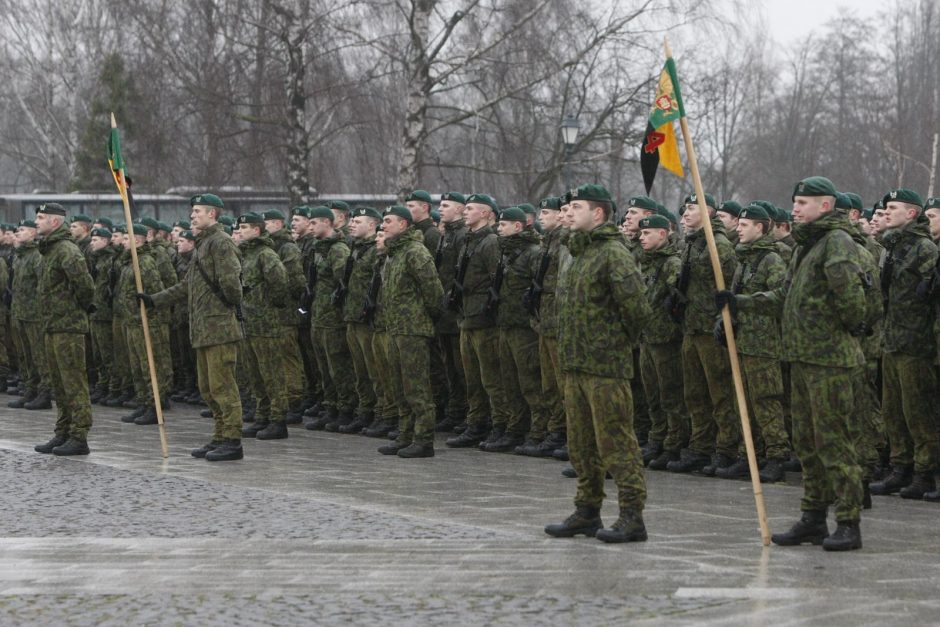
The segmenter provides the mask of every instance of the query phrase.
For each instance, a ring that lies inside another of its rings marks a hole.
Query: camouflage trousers
[[[246,338],[243,347],[250,384],[256,401],[256,409],[255,418],[258,423],[283,422],[288,408],[287,393],[287,381],[284,368],[284,356],[287,351],[287,338],[283,333],[273,336],[250,336]]]
[[[297,325],[284,325],[281,330],[282,338],[282,346],[284,347],[283,364],[288,406],[293,407],[298,406],[304,398],[305,380],[304,364],[300,344],[297,340]]]
[[[936,370],[932,360],[896,353],[885,353],[883,357],[883,402],[882,407],[886,431],[891,450],[890,456],[892,467],[913,466],[916,473],[928,473],[937,469],[938,455],[937,408],[938,395]]]
[[[397,443],[406,445],[412,443],[423,445],[433,445],[435,422],[435,408],[431,389],[429,368],[431,338],[412,335],[389,335],[389,358],[390,372],[399,418]]]
[[[131,365],[125,329],[125,319],[115,317],[112,321],[112,345],[113,357],[112,376],[110,390],[110,396],[117,396],[133,386],[131,375]]]
[[[445,412],[448,403],[449,389],[444,364],[444,357],[441,346],[435,341],[429,343],[429,372],[433,401],[437,411],[441,416]]]
[[[468,408],[467,401],[466,380],[460,350],[460,334],[441,334],[437,336],[437,341],[442,357],[442,362],[447,388],[447,400],[445,410],[446,417],[462,420],[466,417]]]
[[[212,413],[214,424],[213,441],[241,439],[242,419],[242,407],[235,374],[238,348],[238,341],[196,348],[197,379],[200,393]]]
[[[502,426],[507,434],[522,436],[528,433],[530,422],[547,423],[547,409],[542,394],[540,366],[538,348],[538,335],[529,327],[512,327],[499,329],[499,360],[508,416],[504,425],[493,422],[494,427]]]
[[[696,453],[710,455],[715,452],[733,458],[737,456],[741,434],[739,421],[734,409],[730,364],[726,349],[718,346],[711,335],[685,335],[682,344],[682,363],[685,404],[691,418],[690,450]]]
[[[194,389],[196,381],[196,376],[194,358],[194,351],[191,342],[188,322],[178,324],[175,329],[171,328],[171,350],[173,357],[173,366],[174,378],[178,389],[183,390]]]
[[[376,371],[382,374],[376,378],[376,404],[375,413],[377,418],[395,420],[397,423],[398,410],[391,378],[387,373],[392,372],[389,359],[390,348],[389,343],[390,337],[385,330],[375,330],[373,334],[373,355]]]
[[[92,320],[90,324],[90,335],[94,360],[97,365],[97,379],[96,388],[106,390],[110,388],[113,364],[112,320]]]
[[[462,329],[460,333],[460,348],[466,382],[468,405],[467,422],[468,426],[483,428],[490,419],[493,424],[505,424],[509,421],[499,360],[499,330],[493,327],[478,329]]]
[[[633,376],[630,380],[631,391],[633,396],[634,406],[634,428],[637,434],[639,441],[644,442],[648,441],[650,431],[652,426],[652,417],[649,405],[642,382],[641,371],[641,361],[640,348],[638,347],[633,349],[632,353],[633,361]]]
[[[567,428],[562,396],[564,381],[560,369],[557,337],[539,334],[539,357],[542,398],[546,409],[541,416],[533,416],[529,434],[532,439],[538,441],[543,439],[550,433],[565,433]]]
[[[815,365],[799,362],[791,362],[793,437],[794,450],[802,462],[804,495],[801,502],[802,511],[823,511],[834,502],[837,521],[859,521],[862,501],[862,473],[854,446],[855,435],[853,426],[854,396],[853,376],[857,369]]]
[[[4,308],[0,308],[0,374],[4,379],[10,374],[12,361],[10,353],[12,320],[8,310]]]
[[[138,403],[146,405],[154,405],[154,399],[144,338],[143,327],[138,321],[130,321],[125,326],[125,333],[131,367],[131,376]],[[149,325],[151,342],[156,376],[161,398],[165,399],[172,387],[172,362],[170,353],[168,324],[152,321]]]
[[[77,333],[46,333],[44,337],[45,353],[49,366],[51,388],[54,394],[57,414],[55,434],[85,441],[92,424],[92,417],[86,368],[85,335]]]
[[[354,387],[354,375],[351,357],[345,335],[345,328],[327,328],[317,327],[312,330],[312,342],[323,391],[324,404],[341,412],[354,412],[357,403]]]
[[[781,400],[783,393],[783,385],[779,361],[771,358],[746,355],[740,355],[740,360],[748,411],[756,448],[758,440],[762,443],[763,453],[766,458],[784,461],[790,458],[790,448],[789,439],[785,428]],[[746,458],[746,447],[742,438],[738,453],[740,458]]]
[[[349,347],[355,378],[355,390],[358,401],[357,414],[373,414],[376,406],[375,381],[379,373],[375,371],[375,362],[372,345],[373,339],[373,333],[368,324],[350,322],[346,326],[346,340]]]
[[[876,386],[878,374],[878,360],[872,360],[859,368],[854,380],[855,388],[856,410],[854,416],[857,423],[855,429],[856,437],[855,444],[863,474],[863,479],[867,484],[873,477],[880,460],[879,450],[885,448],[885,428],[882,416],[878,390]]]
[[[297,328],[298,345],[301,355],[304,371],[304,396],[309,399],[323,400],[323,389],[312,339],[313,333],[310,326],[310,322],[306,321]]]
[[[690,422],[684,401],[681,350],[682,346],[679,341],[660,344],[650,344],[644,343],[641,347],[640,362],[640,375],[644,387],[651,424],[648,436],[648,441],[661,443],[666,451],[677,453],[689,444]]]
[[[42,392],[48,392],[51,388],[51,381],[45,351],[45,335],[40,322],[13,320],[14,339],[18,348],[21,378],[24,382],[27,391]]]
[[[576,507],[600,507],[605,496],[604,487],[605,471],[610,472],[618,489],[618,502],[621,509],[643,510],[646,498],[646,488],[642,457],[633,424],[633,401],[629,383],[621,380],[570,372],[565,374],[564,400],[567,417],[567,432],[570,461],[577,473]]]

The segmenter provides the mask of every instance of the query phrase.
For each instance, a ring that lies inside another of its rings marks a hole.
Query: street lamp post
[[[576,116],[568,115],[564,117],[560,128],[565,148],[563,167],[563,177],[566,191],[571,188],[570,171],[570,161],[580,127],[580,122]]]

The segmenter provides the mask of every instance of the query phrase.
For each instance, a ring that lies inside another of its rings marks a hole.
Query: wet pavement
[[[863,551],[831,555],[816,547],[762,548],[749,483],[648,472],[647,543],[607,546],[593,539],[558,540],[546,537],[541,528],[570,514],[575,482],[560,475],[561,462],[446,448],[439,436],[435,459],[406,460],[377,454],[381,440],[292,428],[289,440],[265,442],[246,439],[243,461],[210,463],[187,454],[208,439],[209,423],[192,407],[177,404],[167,415],[170,458],[161,459],[157,428],[120,423],[121,410],[96,407],[90,457],[65,459],[33,453],[32,446],[51,437],[53,411],[0,410],[0,624],[154,625],[215,624],[490,624],[900,625],[940,623],[940,505],[876,496],[874,509],[862,515]],[[772,531],[785,530],[799,514],[798,474],[789,483],[764,487]],[[616,502],[610,501],[601,514],[608,525],[617,519]]]

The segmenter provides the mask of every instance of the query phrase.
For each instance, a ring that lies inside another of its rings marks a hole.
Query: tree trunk
[[[402,138],[402,153],[397,185],[400,200],[417,187],[419,178],[419,160],[426,134],[426,117],[431,88],[429,60],[427,56],[428,37],[430,24],[430,15],[437,0],[413,0],[410,24],[410,46],[408,62],[409,80],[405,122]]]
[[[289,16],[284,15],[285,23],[283,32],[288,54],[288,63],[286,83],[287,111],[287,124],[289,129],[288,146],[288,192],[291,206],[307,204],[310,200],[309,159],[310,152],[306,124],[305,57],[306,44],[302,18],[295,14]]]

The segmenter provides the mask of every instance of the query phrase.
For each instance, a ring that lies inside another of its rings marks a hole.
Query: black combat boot
[[[540,443],[538,440],[528,437],[524,442],[513,449],[513,452],[518,455],[530,456],[534,456]]]
[[[837,528],[833,534],[822,541],[823,549],[827,551],[846,551],[862,548],[862,541],[860,532],[859,521],[837,521]]]
[[[333,407],[329,407],[326,411],[311,419],[306,420],[304,423],[304,427],[309,430],[324,430],[327,423],[333,422],[338,418],[339,414],[337,409]]]
[[[450,416],[444,418],[442,421],[437,423],[435,427],[435,432],[453,432],[455,428],[465,420],[465,416]]]
[[[89,399],[92,404],[98,404],[102,399],[106,397],[107,392],[106,388],[100,385],[96,385],[92,392],[90,394]]]
[[[725,479],[733,479],[750,478],[749,464],[747,459],[739,458],[729,465],[724,467],[717,468],[714,476]]]
[[[409,446],[409,443],[400,442],[396,440],[396,441],[390,443],[382,446],[377,449],[380,454],[385,455],[397,455],[399,451],[403,450]]]
[[[256,410],[257,404],[256,399],[252,396],[241,398],[242,410],[242,419],[243,423],[251,423],[255,421]]]
[[[115,393],[110,393],[108,397],[103,400],[101,404],[107,407],[120,407],[122,403],[120,399],[120,393],[114,392]]]
[[[569,465],[564,467],[561,472],[562,476],[569,478],[577,478],[577,473],[573,467]]]
[[[348,434],[360,434],[374,421],[374,413],[371,411],[363,411],[355,417],[355,419],[348,423],[339,427],[339,433]]]
[[[552,455],[553,458],[560,461],[569,461],[569,455],[568,446],[569,445],[565,444],[554,451]]]
[[[700,471],[702,475],[712,477],[716,476],[717,469],[724,468],[732,465],[736,461],[727,455],[721,453],[717,453],[712,455],[709,463],[702,467]]]
[[[355,417],[351,410],[343,410],[338,412],[337,417],[324,425],[325,430],[329,432],[339,432],[340,428],[348,425],[354,421]]]
[[[7,403],[7,407],[18,409],[24,408],[25,404],[34,400],[38,394],[36,390],[28,390],[24,396],[21,396]]]
[[[522,444],[524,440],[523,436],[519,434],[507,433],[503,433],[500,437],[482,447],[482,450],[489,452],[510,452],[518,446]]]
[[[38,393],[35,399],[24,404],[24,408],[28,410],[47,410],[52,408],[52,401],[50,392],[47,390],[43,390]]]
[[[265,428],[257,432],[255,437],[259,440],[266,440],[283,439],[288,438],[288,429],[285,422],[270,422]]]
[[[141,426],[151,425],[155,425],[159,423],[158,417],[154,405],[145,406],[143,414],[134,420],[134,424]]]
[[[932,472],[915,473],[910,484],[899,491],[899,496],[905,499],[920,500],[924,498],[925,494],[935,491],[936,487],[934,477]]]
[[[303,411],[303,417],[313,418],[317,417],[327,409],[321,402],[315,402]]]
[[[654,470],[666,470],[669,463],[674,461],[678,461],[680,456],[678,451],[663,451],[660,455],[649,463],[649,469]]]
[[[803,512],[800,520],[795,523],[787,533],[773,534],[771,539],[773,543],[782,546],[796,546],[808,542],[818,546],[829,536],[825,510],[808,510]]]
[[[385,438],[393,428],[393,424],[397,424],[397,419],[381,418],[377,418],[369,427],[364,430],[364,435],[368,437],[377,438]]]
[[[802,465],[800,460],[795,454],[791,454],[790,458],[782,464],[785,472],[802,472]]]
[[[641,450],[644,466],[647,466],[662,453],[663,449],[662,442],[660,442],[649,440],[642,448]]]
[[[302,401],[297,401],[290,404],[285,416],[285,424],[301,424],[303,419],[303,410]]]
[[[414,442],[406,447],[397,451],[398,457],[407,459],[420,458],[427,458],[434,457],[435,453],[433,443],[421,444]]]
[[[783,467],[784,461],[777,459],[769,459],[763,468],[759,472],[760,481],[764,483],[773,483],[783,481],[785,477],[785,472]]]
[[[606,543],[620,543],[646,541],[648,537],[644,522],[642,516],[642,512],[634,509],[621,509],[619,518],[610,529],[601,529],[597,530],[595,537],[600,540]]]
[[[462,433],[456,436],[449,438],[445,441],[446,446],[453,448],[468,448],[478,446],[488,434],[485,426],[471,426]]]
[[[240,439],[234,440],[226,440],[222,442],[215,448],[206,453],[205,458],[208,461],[231,461],[243,459],[243,450]]]
[[[65,443],[53,448],[52,453],[57,456],[65,456],[88,455],[90,451],[86,441],[73,438],[69,438]]]
[[[667,469],[672,472],[681,473],[688,473],[700,470],[710,462],[710,456],[695,452],[688,449],[683,449],[680,453],[678,460],[668,462]]]
[[[551,536],[561,538],[568,538],[573,537],[579,534],[589,537],[594,537],[599,530],[603,529],[603,524],[599,514],[600,508],[596,507],[578,506],[573,514],[568,517],[564,522],[557,524],[553,524],[547,525],[544,529],[545,533]]]
[[[550,432],[547,437],[540,442],[537,448],[532,456],[548,458],[554,457],[555,451],[566,446],[567,441],[565,432]]]
[[[260,420],[243,426],[241,433],[243,438],[256,438],[259,432],[265,429],[270,424],[268,420]]]
[[[924,494],[923,499],[924,501],[936,503],[940,503],[940,490],[935,490]]]
[[[147,406],[143,405],[139,405],[134,411],[129,414],[122,417],[121,420],[124,423],[133,423],[147,411]]]
[[[33,449],[37,452],[45,454],[52,454],[53,449],[66,443],[68,439],[67,436],[61,435],[55,435],[54,437],[45,443],[36,445]]]
[[[504,434],[504,427],[492,427],[486,437],[478,444],[478,448],[482,451],[485,451],[488,446],[501,438]]]
[[[897,466],[892,468],[891,473],[883,480],[870,485],[871,493],[875,495],[888,495],[896,493],[911,483],[913,478],[913,466]]]
[[[400,434],[399,429],[395,425],[388,433],[387,438],[390,440],[397,440]]]
[[[204,418],[212,418],[213,416],[211,409],[206,409],[200,410],[200,416]]]
[[[192,450],[190,454],[196,458],[204,458],[208,452],[213,450],[221,445],[223,441],[217,441],[213,440],[199,448]]]

